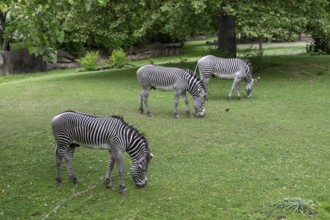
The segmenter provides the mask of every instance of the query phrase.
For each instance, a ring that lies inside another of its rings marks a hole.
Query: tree
[[[53,0],[20,0],[14,1],[8,0],[5,5],[9,8],[4,11],[2,2],[0,12],[10,12],[10,22],[5,21],[5,36],[14,39],[20,38],[26,42],[29,47],[30,52],[36,55],[45,55],[55,62],[57,48],[62,45],[78,45],[94,48],[105,48],[110,51],[114,49],[125,48],[135,45],[142,45],[156,40],[166,42],[182,41],[188,36],[204,33],[218,33],[218,49],[232,57],[236,57],[236,32],[258,39],[271,38],[275,35],[287,35],[291,33],[301,33],[306,30],[315,33],[329,33],[326,30],[329,25],[329,0],[289,0],[285,1],[279,0],[268,1],[250,0],[171,0],[158,1],[154,0],[129,0],[125,1],[115,0],[65,0],[61,1]]]
[[[225,56],[232,57],[232,58],[236,57],[236,44],[237,46],[236,39],[236,34],[235,17],[232,15],[228,14],[225,8],[227,6],[227,2],[225,1],[221,4],[218,17],[218,26],[219,24],[218,31],[218,50],[222,51],[224,55]]]
[[[316,4],[316,2],[311,3],[311,7],[313,7],[315,11],[319,12],[317,13],[311,13],[308,20],[306,29],[308,33],[310,33],[313,40],[313,42],[308,49],[310,53],[315,54],[330,54],[330,2],[329,0],[327,1],[322,1],[323,3],[322,5],[318,4]]]
[[[77,44],[92,48],[103,48],[111,51],[115,49],[123,48],[127,49],[129,46],[137,44],[146,36],[146,32],[142,28],[147,16],[148,7],[143,0],[139,1],[133,0],[129,0],[124,2],[120,1],[110,1],[102,7],[91,7],[89,11],[86,11],[78,5],[76,5],[69,10],[64,12],[61,16],[62,28],[65,34],[64,42],[67,44]]]
[[[10,49],[10,45],[9,40],[6,34],[7,17],[9,12],[8,7],[10,5],[11,1],[7,0],[8,1],[4,1],[0,2],[0,33],[2,41],[2,50],[7,51],[11,50]]]
[[[311,30],[320,33],[320,30],[324,31],[329,29],[329,0],[307,0],[303,1],[297,0],[290,0],[286,1],[280,0],[265,1],[253,0],[247,0],[243,1],[237,0],[212,0],[208,1],[200,0],[187,0],[185,5],[198,5],[200,10],[195,10],[196,16],[192,17],[195,28],[207,29],[215,33],[218,32],[218,49],[232,57],[236,57],[236,38],[235,33],[240,33],[246,36],[262,40],[266,38],[271,39],[275,36],[289,36],[293,34],[299,34],[307,31],[311,34]],[[201,27],[196,19],[198,19],[204,22],[204,27]],[[205,22],[205,19],[217,21],[219,22]],[[180,14],[187,14],[186,11]],[[205,18],[200,18],[202,14]],[[176,5],[171,8],[176,8]],[[184,21],[182,19],[177,20]]]
[[[76,5],[80,5],[80,7],[87,11],[91,8],[92,5],[101,5],[105,4],[106,0],[79,0],[75,1],[67,0],[63,1],[49,0],[21,0],[17,1],[12,1],[9,6],[10,15],[11,21],[6,30],[7,36],[11,36],[12,39],[20,37],[26,43],[31,54],[37,55],[43,55],[48,60],[55,62],[58,44],[62,43],[64,39],[64,32],[61,27],[60,14],[72,7]]]

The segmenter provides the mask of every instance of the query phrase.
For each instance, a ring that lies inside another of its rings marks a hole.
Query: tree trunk
[[[8,13],[1,12],[0,15],[0,27],[1,25],[0,33],[2,41],[2,50],[5,51],[10,51],[10,44],[8,38],[7,39],[5,31],[6,25],[6,14]]]
[[[263,40],[262,37],[259,37],[258,42],[259,40],[259,50],[262,50],[263,49],[262,44],[263,44]]]
[[[235,58],[236,56],[236,49],[237,45],[236,40],[235,23],[235,19],[232,15],[228,15],[222,8],[219,14],[218,25],[218,50],[222,51],[226,57]]]

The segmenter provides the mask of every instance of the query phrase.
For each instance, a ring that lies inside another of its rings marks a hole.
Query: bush
[[[265,63],[264,54],[264,50],[254,49],[251,46],[250,48],[244,49],[239,49],[238,51],[239,57],[247,59],[251,61],[252,64],[253,62],[253,68],[254,72],[256,72],[263,68],[268,63]]]
[[[81,67],[85,69],[83,70],[90,71],[95,71],[97,69],[97,65],[96,63],[98,56],[98,51],[88,51],[85,56],[77,60],[79,62]]]
[[[76,42],[68,41],[70,42],[65,42],[61,44],[60,49],[61,49],[71,54],[76,57],[81,57],[85,55],[86,53],[86,49],[84,43],[80,42]]]
[[[127,59],[125,51],[122,49],[116,49],[118,50],[114,50],[111,55],[107,61],[107,64],[112,65],[115,67],[120,68],[124,67],[127,63]]]

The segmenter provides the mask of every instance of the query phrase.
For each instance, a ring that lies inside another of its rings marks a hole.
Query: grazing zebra
[[[132,160],[131,175],[136,186],[143,187],[147,184],[147,178],[148,164],[153,156],[150,152],[147,139],[136,129],[126,123],[122,118],[117,116],[107,117],[101,117],[89,115],[72,111],[66,111],[54,117],[51,124],[56,146],[55,154],[56,160],[56,178],[58,186],[62,186],[62,182],[60,168],[63,157],[66,160],[69,177],[74,184],[79,183],[73,172],[72,164],[72,160],[75,148],[83,145],[91,148],[108,150],[110,154],[108,167],[105,179],[106,188],[113,188],[111,177],[112,170],[116,160],[119,173],[120,183],[120,190],[122,194],[126,194],[126,190],[124,182],[124,178],[123,161],[122,156],[124,151],[127,151]]]
[[[147,116],[151,116],[153,114],[149,111],[148,102],[148,98],[150,89],[173,90],[175,99],[174,106],[174,115],[177,119],[179,116],[177,110],[180,94],[183,98],[186,106],[186,112],[187,116],[190,116],[190,112],[188,104],[188,99],[186,95],[187,90],[192,96],[194,100],[193,104],[195,111],[197,117],[204,117],[205,112],[204,103],[207,99],[207,94],[204,86],[202,82],[190,71],[179,68],[170,67],[166,67],[151,65],[145,65],[137,70],[137,78],[139,82],[143,89],[140,95],[140,107],[139,109],[142,115],[143,113],[143,103],[145,104]]]
[[[195,70],[195,74],[198,67],[201,78],[206,88],[206,86],[209,80],[212,75],[216,76],[222,79],[234,79],[231,89],[228,96],[228,100],[231,100],[232,93],[236,87],[237,90],[238,98],[241,99],[240,89],[239,88],[239,84],[242,78],[245,78],[246,82],[246,93],[248,98],[250,98],[253,84],[259,80],[260,80],[260,76],[256,79],[252,79],[252,72],[253,70],[251,62],[245,59],[231,58],[232,59],[219,58],[211,55],[207,55],[198,60]]]

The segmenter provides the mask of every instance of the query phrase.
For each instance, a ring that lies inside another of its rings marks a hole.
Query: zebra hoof
[[[187,111],[186,113],[187,117],[191,117],[191,115],[190,111]]]
[[[227,99],[227,101],[231,101],[231,96],[228,96]]]
[[[150,112],[148,113],[147,114],[148,117],[152,117],[153,116]]]
[[[75,177],[72,179],[72,182],[75,184],[79,184],[80,183],[78,179]]]
[[[242,100],[242,98],[240,97],[238,97],[238,100]]]
[[[110,180],[111,179],[106,179],[105,182],[106,188],[114,190],[114,188]]]
[[[111,184],[106,184],[106,188],[109,189],[114,190],[114,188],[112,184],[110,183]]]
[[[120,188],[120,192],[122,196],[126,196],[127,194],[127,189],[125,188],[121,189]]]

